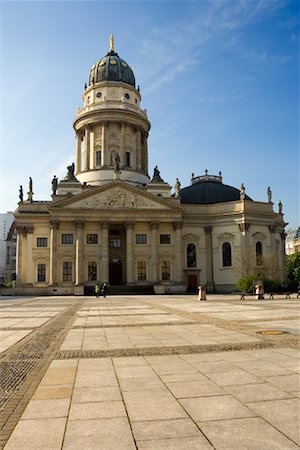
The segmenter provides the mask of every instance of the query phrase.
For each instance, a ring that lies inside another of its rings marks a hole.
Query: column
[[[136,153],[137,157],[136,158],[137,170],[141,170],[142,168],[142,161],[141,142],[141,133],[140,129],[136,129],[135,133],[136,145]]]
[[[147,175],[148,173],[148,140],[147,142],[148,136],[148,132],[145,133],[144,148],[144,165],[145,169],[144,170]]]
[[[108,158],[107,133],[107,122],[103,122],[102,125],[102,160],[101,165],[103,166],[107,166],[108,164]]]
[[[75,222],[76,229],[75,248],[75,284],[76,286],[84,284],[83,283],[83,235],[84,221],[82,220],[78,220],[76,221]]]
[[[93,170],[95,169],[95,140],[94,129],[91,125],[90,130],[90,155],[89,168]]]
[[[84,170],[86,171],[90,169],[90,164],[89,166],[90,160],[90,130],[88,126],[85,129],[84,149]]]
[[[56,286],[58,281],[57,276],[58,271],[57,264],[58,255],[57,250],[57,237],[59,226],[59,221],[54,220],[50,220],[50,258],[49,279],[49,285],[52,286]]]
[[[123,122],[121,122],[120,127],[120,155],[121,167],[125,166],[125,161],[126,163],[125,156],[125,123]]]
[[[134,240],[133,238],[134,222],[130,221],[126,222],[125,221],[126,233],[126,264],[127,284],[133,283],[134,279],[134,263],[133,244]]]
[[[20,226],[17,226],[16,229],[17,233],[16,254],[16,285],[17,287],[21,287],[24,281],[22,277],[22,267],[23,245],[24,227]]]
[[[151,223],[150,221],[151,229],[151,256],[152,276],[151,280],[154,284],[155,283],[157,282],[159,277],[158,276],[158,232],[159,222],[157,221],[152,221]]]
[[[76,174],[80,173],[82,169],[81,168],[81,151],[82,139],[82,135],[79,131],[77,134],[77,144],[76,161]]]
[[[32,285],[33,285],[34,281],[34,271],[32,254],[33,244],[33,237],[34,227],[29,226],[31,227],[26,227],[27,231],[26,248],[26,262],[27,280],[27,284]]]
[[[101,256],[102,254],[101,264],[102,268],[101,269],[101,276],[102,280],[100,281],[108,283],[109,281],[109,222],[107,221],[102,221],[104,222],[100,222],[102,233],[102,241]]]
[[[183,277],[182,256],[182,221],[178,221],[173,223],[174,230],[176,231],[176,237],[175,258],[175,263],[176,269],[175,273],[176,277],[176,281],[181,282],[183,282]]]
[[[212,242],[212,228],[211,226],[208,226],[204,227],[205,232],[206,244],[206,270],[207,274],[206,285],[207,290],[211,292],[214,292],[215,287],[214,282],[213,263]]]
[[[249,244],[249,232],[250,224],[243,221],[239,226],[241,233],[241,246],[240,255],[236,259],[235,263],[240,267],[240,276],[248,276],[252,273],[253,259],[253,253],[252,249]],[[231,254],[234,255],[234,252]]]

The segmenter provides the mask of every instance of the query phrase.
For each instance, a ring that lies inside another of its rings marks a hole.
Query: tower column
[[[128,221],[129,222],[125,222],[126,232],[126,258],[127,262],[126,267],[127,280],[127,284],[129,284],[133,282],[134,265],[133,246],[133,238],[134,222]]]
[[[159,222],[157,221],[153,221],[150,223],[151,227],[151,264],[152,268],[151,281],[154,283],[156,283],[158,279],[158,232]]]
[[[103,122],[102,125],[102,157],[101,155],[102,160],[101,165],[103,166],[107,166],[108,164],[108,154],[107,135],[107,122]]]
[[[82,139],[82,135],[79,131],[76,136],[77,140],[77,144],[76,159],[76,174],[80,173],[82,169],[81,166],[81,151]]]
[[[75,285],[78,286],[83,284],[83,235],[84,221],[82,220],[76,220],[75,223],[76,228],[75,249]]]
[[[205,232],[206,246],[206,267],[207,275],[206,286],[207,290],[211,292],[211,291],[214,292],[215,288],[214,280],[213,267],[213,263],[212,242],[212,228],[211,226],[208,226],[204,227]]]
[[[52,286],[58,285],[57,284],[57,237],[59,226],[59,221],[51,220],[50,223],[50,257],[49,278],[49,285]]]
[[[121,167],[124,166],[125,166],[125,129],[125,123],[123,122],[121,122],[120,127],[120,155]]]
[[[102,233],[102,242],[101,251],[102,257],[101,262],[101,266],[102,282],[104,282],[108,283],[109,281],[109,222],[107,221],[102,221],[104,222],[100,222]]]
[[[86,171],[90,169],[90,130],[88,126],[85,129],[84,149],[84,170],[86,170]]]
[[[175,256],[176,274],[176,279],[179,283],[183,281],[183,276],[182,255],[182,222],[178,221],[173,223],[174,230],[176,231],[176,252]]]
[[[141,170],[142,168],[142,162],[141,143],[141,133],[140,129],[136,129],[135,133],[136,145],[136,151],[137,159],[136,157],[137,170]]]

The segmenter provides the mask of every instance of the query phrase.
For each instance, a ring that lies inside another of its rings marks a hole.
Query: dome
[[[240,201],[240,190],[231,186],[223,184],[221,175],[217,176],[207,175],[207,174],[203,176],[192,178],[192,185],[180,190],[181,203],[186,204],[210,204],[234,201]],[[253,200],[245,194],[245,200]]]
[[[89,77],[89,85],[100,82],[105,81],[111,81],[122,82],[130,85],[135,87],[135,79],[133,71],[130,67],[124,60],[119,57],[118,53],[115,52],[114,47],[114,42],[112,34],[110,40],[110,51],[92,67]]]

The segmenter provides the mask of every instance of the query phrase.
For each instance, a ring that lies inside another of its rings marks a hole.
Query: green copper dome
[[[135,78],[132,70],[129,66],[124,60],[119,57],[118,53],[115,52],[114,47],[114,42],[112,34],[110,40],[110,50],[105,56],[93,66],[90,72],[89,79],[89,85],[104,81],[111,81],[122,82],[130,85],[135,87]]]

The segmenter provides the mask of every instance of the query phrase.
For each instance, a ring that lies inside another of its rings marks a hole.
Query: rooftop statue
[[[20,185],[19,192],[19,196],[20,202],[23,202],[23,189],[22,185]]]
[[[155,166],[153,174],[153,177],[151,181],[154,182],[163,182],[165,181],[161,178],[160,174],[160,171],[159,171],[157,166]]]
[[[75,165],[73,162],[71,165],[67,166],[67,170],[68,170],[67,174],[64,178],[63,181],[78,181],[74,174],[75,170]]]
[[[27,201],[32,202],[33,200],[33,182],[31,177],[29,177],[29,188]]]
[[[56,193],[58,185],[58,178],[56,176],[55,174],[52,180],[52,194],[55,195],[56,195]]]
[[[181,183],[180,183],[178,178],[176,178],[176,181],[174,185],[175,194],[175,198],[179,198],[180,197]]]
[[[267,190],[268,202],[271,203],[272,201],[272,192],[270,186],[269,186]]]
[[[245,191],[245,187],[243,183],[242,182],[240,189],[240,200],[245,200],[245,194],[246,196]]]

